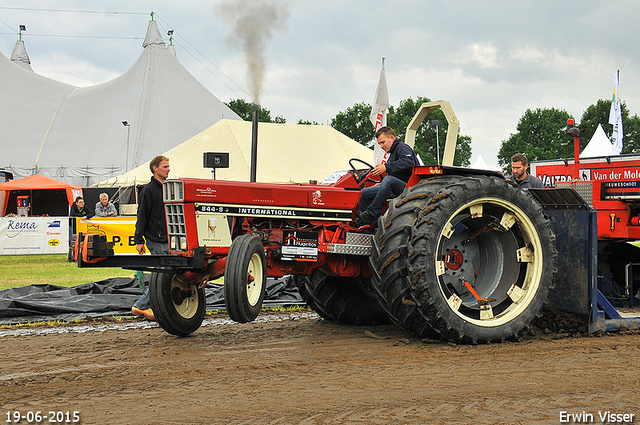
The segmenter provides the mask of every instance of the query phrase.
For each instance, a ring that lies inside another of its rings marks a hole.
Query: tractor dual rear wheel
[[[420,337],[439,337],[458,343],[485,343],[516,339],[540,313],[550,291],[555,270],[555,237],[541,207],[529,193],[500,178],[485,176],[447,176],[426,180],[405,190],[401,196],[392,202],[388,211],[379,221],[371,259],[374,282],[381,303],[401,328]]]
[[[184,274],[154,272],[151,276],[149,294],[151,306],[155,317],[160,326],[168,333],[179,336],[186,336],[197,330],[203,322],[205,314],[206,300],[204,288],[199,288],[195,285],[185,285]]]
[[[346,277],[332,276],[319,269],[315,269],[310,276],[296,276],[296,284],[303,299],[308,305],[322,317],[345,325],[372,325],[389,324],[389,318],[378,302],[375,294],[368,284],[370,279],[354,277]]]
[[[321,317],[328,320],[334,320],[330,316],[325,313],[322,309],[320,309],[309,292],[306,285],[309,278],[308,276],[300,275],[296,275],[294,278],[294,282],[298,290],[298,292],[305,304],[315,312]]]

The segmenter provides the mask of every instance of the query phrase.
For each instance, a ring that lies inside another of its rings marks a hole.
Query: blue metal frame
[[[555,234],[558,253],[557,265],[559,269],[554,281],[556,288],[550,293],[548,307],[555,309],[565,311],[585,317],[588,322],[589,333],[600,331],[618,331],[622,329],[640,329],[640,312],[637,308],[632,310],[633,317],[626,317],[617,310],[598,288],[598,257],[597,212],[584,203],[578,196],[574,197],[564,189],[559,190],[548,189],[544,190],[530,190],[542,205],[550,219]],[[630,308],[634,305],[630,300]]]

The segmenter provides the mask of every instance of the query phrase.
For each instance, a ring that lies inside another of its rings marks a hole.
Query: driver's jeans
[[[362,190],[360,201],[360,211],[364,211],[366,210],[374,217],[379,216],[387,199],[396,197],[400,195],[406,186],[406,182],[400,179],[390,175],[386,175],[379,185],[368,187]]]

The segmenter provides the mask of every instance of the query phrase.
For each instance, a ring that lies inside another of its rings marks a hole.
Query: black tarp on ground
[[[142,294],[138,279],[121,277],[70,287],[51,285],[34,285],[4,290],[0,291],[0,324],[13,324],[53,320],[71,321],[78,318],[131,315],[131,307],[139,299]],[[287,276],[280,279],[268,279],[265,298],[263,305],[268,307],[304,304],[291,277]],[[225,310],[223,285],[209,283],[205,288],[206,302],[206,311]],[[150,275],[145,275],[147,280]]]

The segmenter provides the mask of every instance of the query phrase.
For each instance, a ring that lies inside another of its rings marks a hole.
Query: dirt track
[[[561,412],[593,414],[593,423],[602,423],[597,412],[634,414],[634,423],[640,423],[640,379],[637,366],[640,355],[640,333],[611,334],[599,337],[558,338],[553,336],[530,337],[518,342],[479,346],[456,346],[449,343],[420,341],[390,326],[349,327],[310,317],[276,322],[205,326],[188,338],[174,338],[159,328],[115,331],[0,337],[0,419],[5,422],[8,412],[49,411],[79,411],[82,424],[434,424],[561,424]]]

